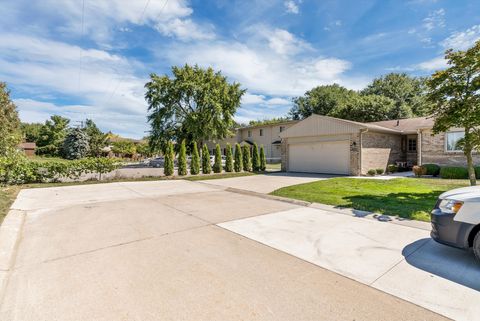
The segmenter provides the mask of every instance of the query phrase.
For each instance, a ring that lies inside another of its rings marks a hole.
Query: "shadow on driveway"
[[[347,175],[324,174],[313,173],[293,172],[283,172],[280,171],[276,172],[268,172],[263,175],[282,177],[295,177],[318,178],[320,179],[323,178],[347,177],[345,176]]]
[[[480,264],[476,262],[473,253],[440,244],[429,238],[424,238],[416,241],[408,245],[403,249],[402,253],[407,263],[417,268],[477,291],[480,291]]]

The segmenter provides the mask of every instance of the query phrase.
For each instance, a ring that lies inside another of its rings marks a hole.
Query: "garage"
[[[289,144],[289,163],[288,170],[294,172],[324,173],[333,174],[350,174],[350,149],[348,140],[341,141],[334,141],[314,142]]]

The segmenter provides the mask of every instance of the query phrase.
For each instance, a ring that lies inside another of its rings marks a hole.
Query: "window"
[[[409,138],[408,140],[408,144],[407,148],[408,152],[413,152],[417,151],[417,139],[413,138]]]
[[[263,136],[263,129],[260,129],[260,136]]]
[[[251,137],[251,130],[248,130],[248,137]]]
[[[445,147],[446,151],[461,151],[461,149],[458,145],[459,141],[464,138],[464,132],[449,132],[447,133],[446,134],[446,142]]]
[[[285,128],[284,126],[280,126],[280,132],[282,132],[286,129]]]

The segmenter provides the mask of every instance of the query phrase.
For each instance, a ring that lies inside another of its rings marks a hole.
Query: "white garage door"
[[[319,142],[292,144],[289,145],[289,171],[298,172],[325,173],[334,174],[350,174],[350,162],[349,141],[331,141],[329,142]]]

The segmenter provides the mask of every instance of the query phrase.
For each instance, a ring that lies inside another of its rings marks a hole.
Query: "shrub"
[[[65,158],[70,160],[77,159],[81,159],[87,156],[90,150],[89,145],[89,137],[83,129],[79,128],[73,128],[69,130],[69,131],[63,143],[62,153]]]
[[[174,171],[174,155],[173,146],[172,142],[169,141],[165,149],[164,154],[164,174],[165,176],[169,176],[173,175]]]
[[[243,169],[246,171],[252,171],[252,162],[251,157],[250,150],[249,146],[245,145],[242,148],[242,153]]]
[[[480,179],[480,166],[476,166],[475,168],[474,166],[475,174],[476,178],[479,179]]]
[[[394,173],[398,171],[398,166],[393,164],[389,164],[387,167],[387,172],[390,173]]]
[[[260,151],[260,171],[265,171],[266,169],[266,159],[264,150],[264,146],[262,145],[261,144]]]
[[[239,144],[237,143],[235,146],[235,155],[234,153],[235,159],[234,166],[235,172],[241,172],[243,169],[243,159],[242,150]]]
[[[190,174],[195,175],[199,174],[200,170],[200,160],[198,148],[196,142],[193,143],[192,151],[190,169]]]
[[[427,171],[427,169],[421,166],[413,166],[413,168],[412,169],[415,175],[415,176],[420,177],[426,175]]]
[[[422,167],[425,168],[426,172],[426,175],[438,176],[440,172],[440,166],[435,164],[423,164]]]
[[[215,159],[213,168],[213,172],[216,173],[221,173],[222,171],[222,161],[220,145],[218,144],[216,144],[215,153]]]
[[[234,170],[232,153],[232,149],[230,144],[228,142],[226,145],[225,157],[226,155],[225,170],[227,172],[231,172]]]
[[[384,173],[384,169],[379,168],[375,170],[376,172],[376,174],[381,175]]]
[[[210,152],[209,154],[208,146],[205,144],[204,143],[202,150],[202,173],[205,174],[210,174],[212,170],[210,160]]]
[[[375,176],[376,172],[374,169],[369,169],[371,170],[368,170],[367,174],[370,176]]]
[[[182,140],[179,151],[178,162],[178,175],[181,176],[187,175],[187,166],[186,153],[186,149],[185,140]]]
[[[260,159],[259,154],[258,147],[256,143],[255,142],[253,146],[252,159],[252,167],[253,171],[259,171],[260,169]]]
[[[462,167],[442,167],[440,170],[440,177],[444,179],[467,179],[468,177],[468,171],[466,168]]]

